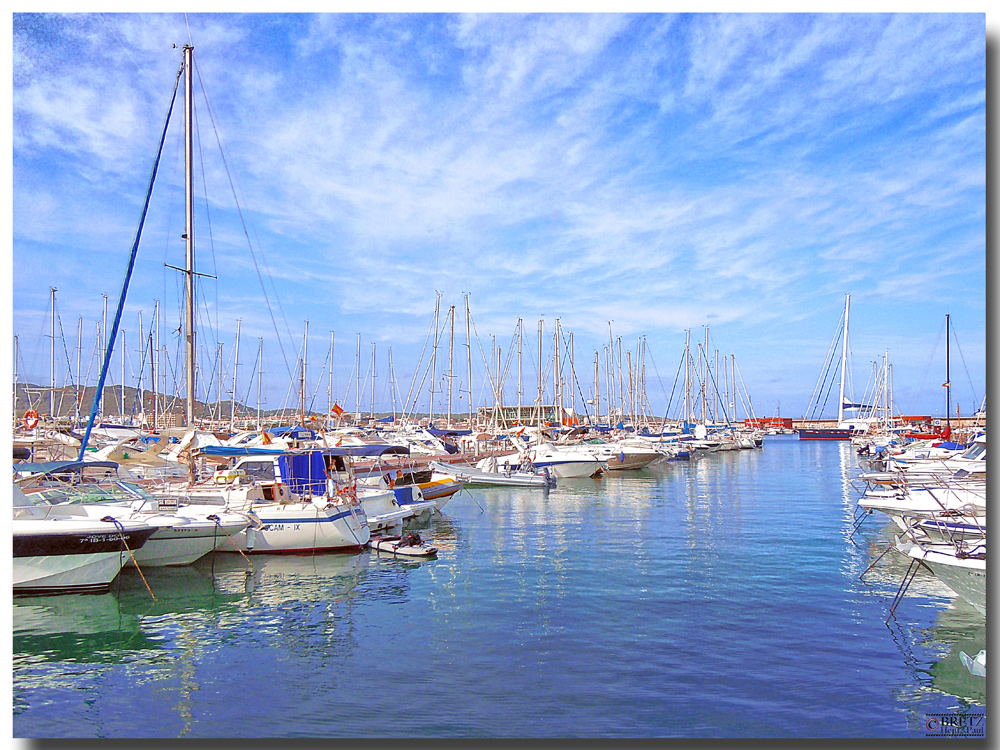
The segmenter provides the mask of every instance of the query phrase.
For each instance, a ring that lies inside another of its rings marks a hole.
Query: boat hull
[[[800,440],[837,440],[848,441],[851,437],[852,430],[848,428],[816,428],[814,429],[800,428],[798,434]]]
[[[920,560],[928,567],[939,580],[982,614],[986,616],[986,559],[958,558],[953,555],[933,551],[915,546],[910,551],[910,556]]]
[[[95,522],[83,523],[67,520],[16,520],[14,521],[13,544],[13,591],[15,595],[40,595],[70,593],[106,593],[126,561],[130,559],[130,553],[141,549],[155,530],[143,524],[124,524],[121,531],[108,523]]]
[[[545,488],[551,486],[556,482],[545,473],[536,473],[507,470],[492,471],[466,465],[446,464],[432,462],[430,465],[436,475],[448,476],[460,481],[463,486],[507,486],[540,487]]]
[[[243,531],[233,535],[234,548],[219,547],[218,551],[240,551],[250,554],[302,554],[324,551],[360,551],[369,540],[370,532],[363,508],[359,505],[354,507],[343,504],[318,505],[311,502],[295,502],[270,505],[255,506],[252,511],[260,519],[260,524],[252,524]]]
[[[189,520],[189,523],[179,523],[158,528],[141,549],[135,553],[135,560],[128,559],[126,566],[139,567],[174,566],[191,564],[216,549],[221,549],[226,542],[226,537],[232,537],[247,528],[248,520],[220,525]]]

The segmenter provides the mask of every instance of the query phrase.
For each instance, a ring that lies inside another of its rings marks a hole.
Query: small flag
[[[262,441],[264,445],[268,445],[272,443],[269,433],[266,431],[262,431]]]
[[[942,387],[949,388],[950,386],[950,381],[948,381],[944,383],[943,382]]]
[[[344,409],[336,403],[334,403],[331,410],[333,414],[339,417],[344,413]]]

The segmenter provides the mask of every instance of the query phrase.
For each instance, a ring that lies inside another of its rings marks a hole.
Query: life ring
[[[39,420],[39,416],[37,411],[33,409],[29,409],[24,413],[23,422],[24,426],[28,429],[34,429],[38,424]]]

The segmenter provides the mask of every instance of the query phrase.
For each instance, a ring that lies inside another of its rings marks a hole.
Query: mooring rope
[[[132,551],[129,547],[126,539],[124,535],[124,528],[120,521],[110,516],[106,516],[100,520],[110,522],[115,526],[118,531],[124,547],[128,551],[132,561],[151,596],[155,600],[156,598],[152,591],[139,566]]]

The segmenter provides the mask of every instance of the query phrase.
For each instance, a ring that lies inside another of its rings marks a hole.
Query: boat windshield
[[[973,460],[984,460],[986,452],[986,444],[982,443],[976,442],[965,451],[962,455],[962,459]]]

